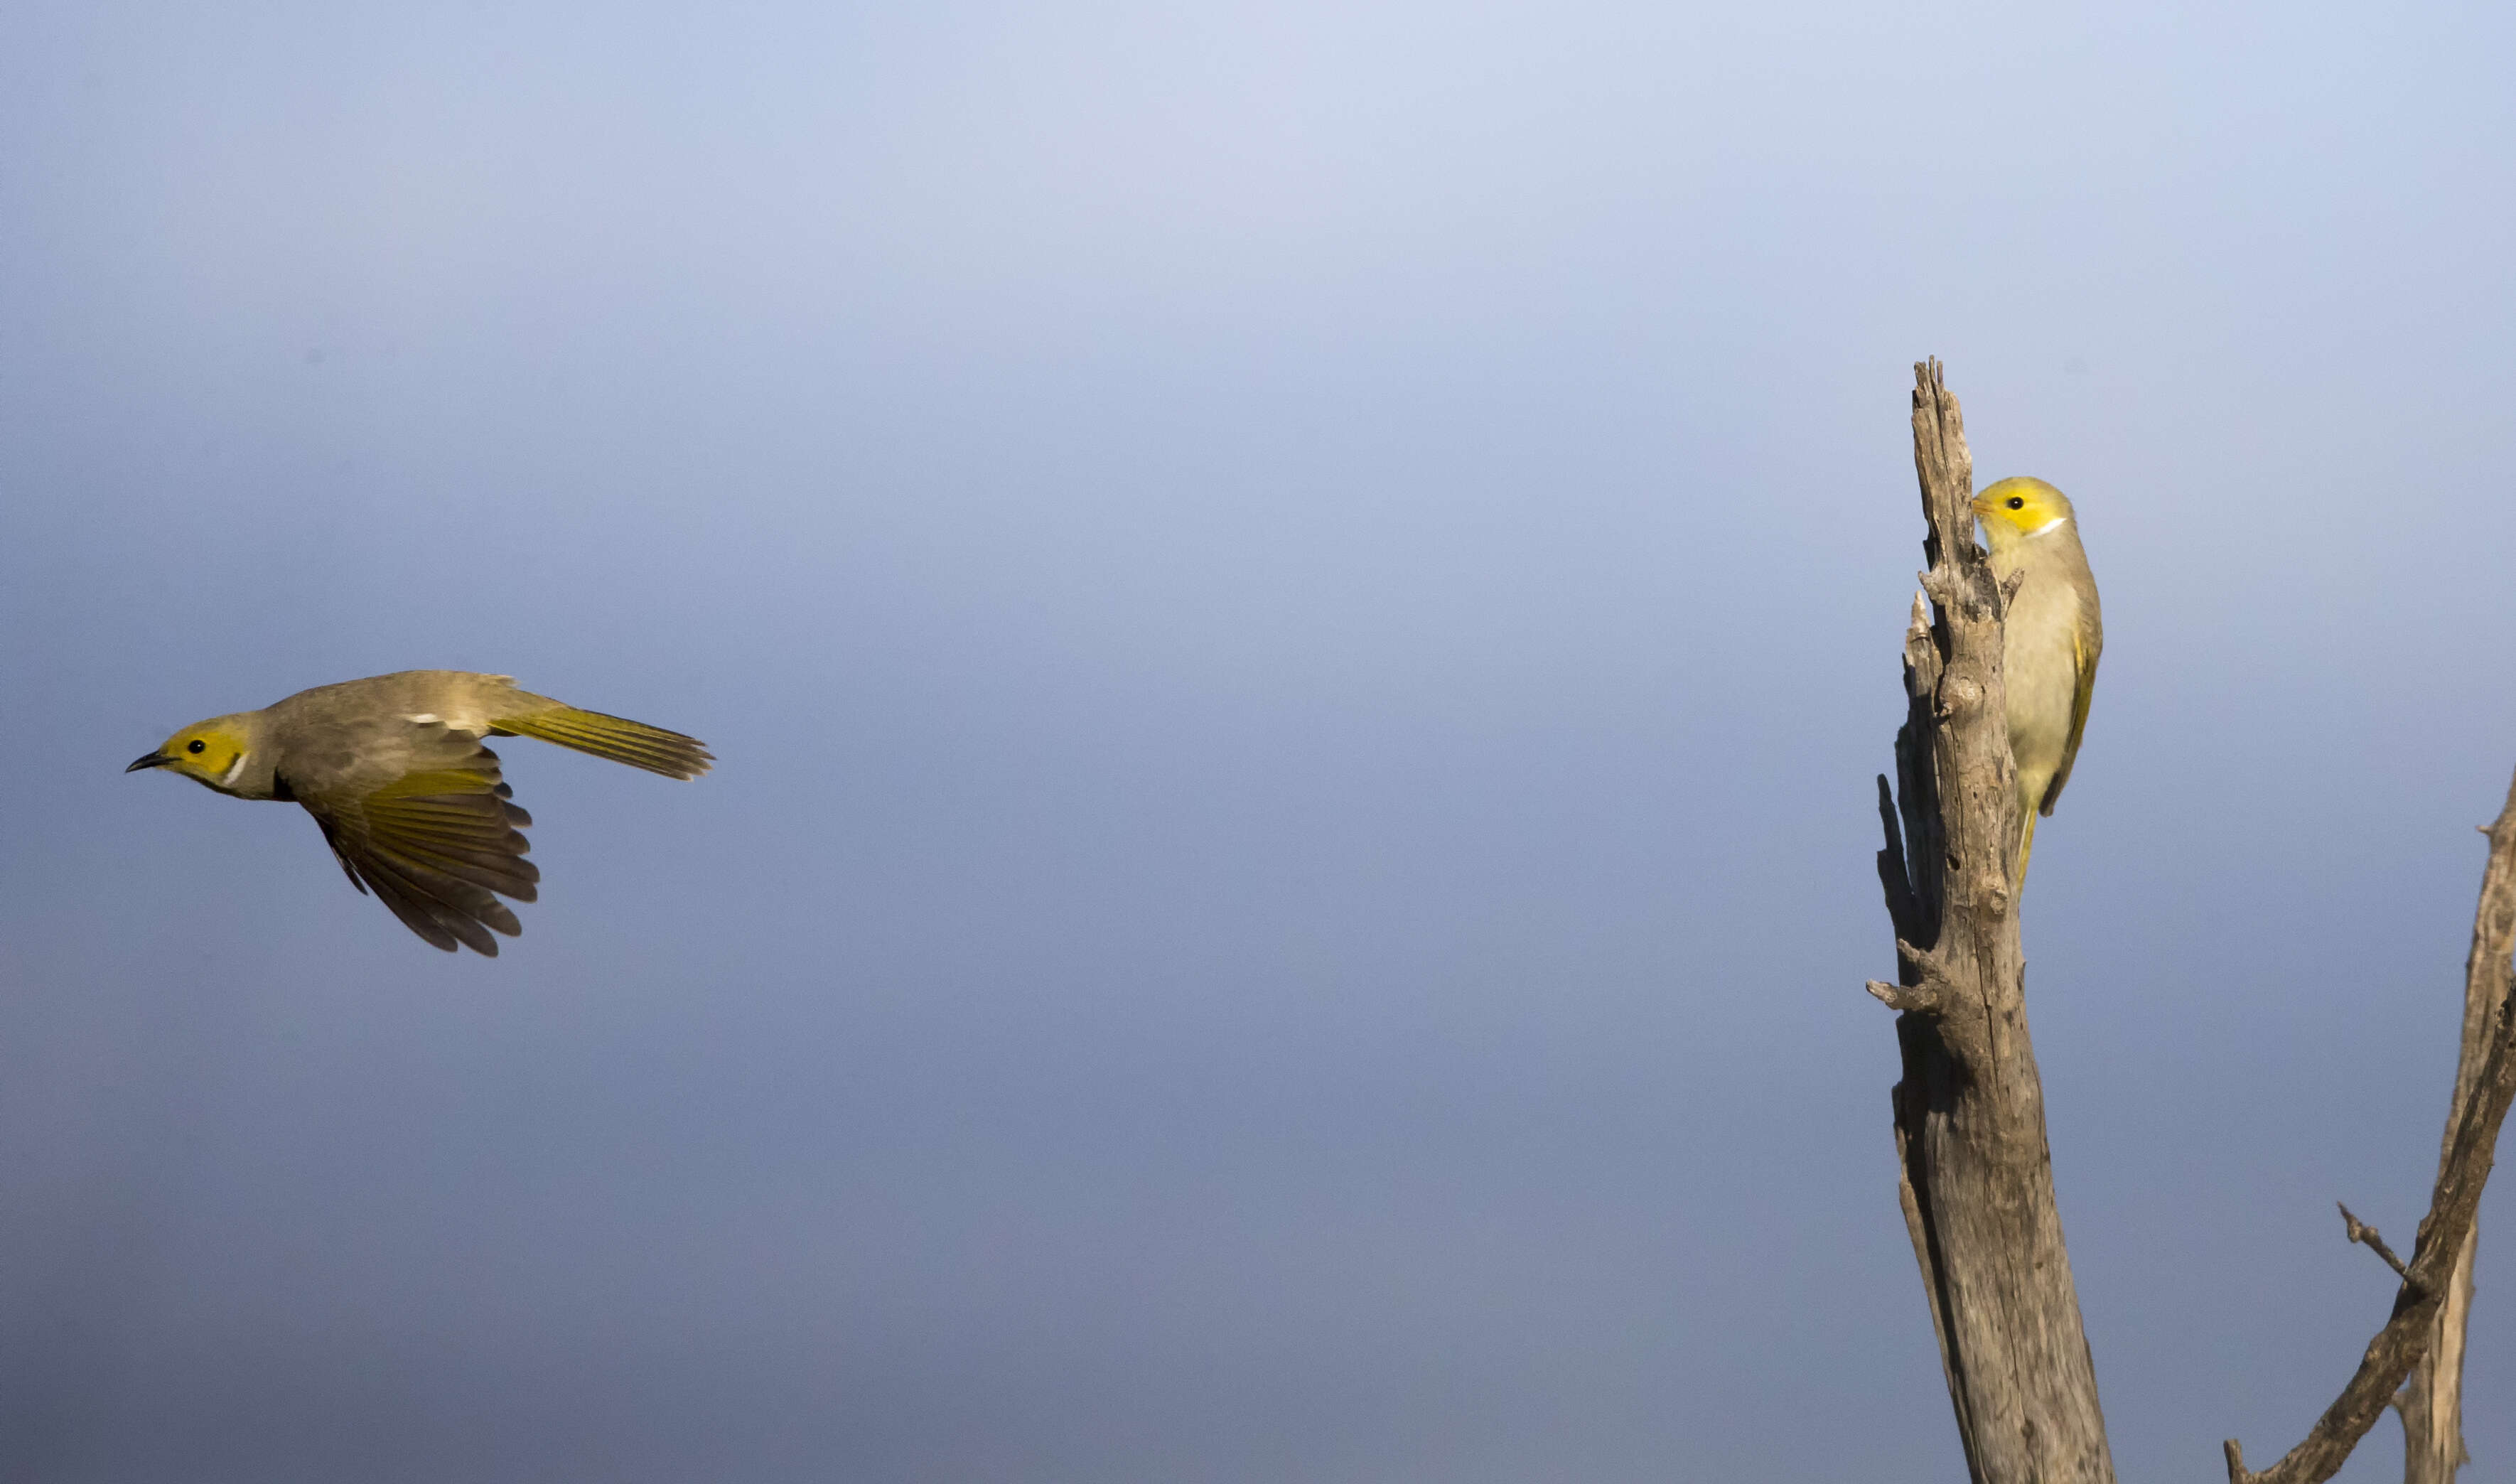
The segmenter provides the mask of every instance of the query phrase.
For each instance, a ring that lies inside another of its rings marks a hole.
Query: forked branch
[[[2471,974],[2495,976],[2496,1009],[2488,1031],[2485,1053],[2467,1092],[2450,1113],[2448,1148],[2388,1321],[2371,1340],[2355,1375],[2299,1444],[2267,1470],[2247,1471],[2237,1440],[2224,1444],[2230,1484],[2320,1484],[2333,1475],[2393,1398],[2426,1348],[2432,1325],[2473,1224],[2494,1159],[2496,1139],[2516,1093],[2516,973],[2510,966],[2511,949],[2516,949],[2516,782],[2512,784],[2498,820],[2485,829],[2491,841],[2469,962]],[[2363,1228],[2345,1212],[2355,1241]]]

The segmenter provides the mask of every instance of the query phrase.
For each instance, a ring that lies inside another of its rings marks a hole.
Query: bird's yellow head
[[[1980,491],[1973,501],[1972,510],[1983,525],[1993,552],[2005,551],[2024,538],[2041,534],[2074,518],[2072,503],[2062,491],[2041,480],[2021,477],[2000,480]]]
[[[253,771],[253,730],[243,716],[228,716],[200,722],[177,732],[153,751],[132,762],[125,772],[163,768],[192,779],[220,792],[235,792]]]

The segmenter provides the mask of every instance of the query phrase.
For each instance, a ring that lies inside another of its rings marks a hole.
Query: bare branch
[[[2509,958],[2516,946],[2516,783],[2512,782],[2506,806],[2487,832],[2491,843],[2468,965],[2468,980],[2485,985],[2495,1000],[2468,1094],[2458,1099],[2450,1118],[2446,1153],[2390,1317],[2367,1348],[2358,1370],[2301,1442],[2271,1468],[2247,1473],[2235,1440],[2226,1445],[2232,1484],[2320,1484],[2332,1476],[2387,1406],[2422,1355],[2472,1229],[2501,1126],[2516,1096],[2516,1003],[2507,992],[2516,975]]]
[[[2475,1292],[2474,1272],[2478,1236],[2477,1227],[2466,1234],[2422,1353],[2395,1406],[2402,1419],[2405,1449],[2405,1484],[2452,1484],[2460,1465],[2470,1461],[2462,1440],[2462,1376],[2470,1313]],[[2467,959],[2463,1023],[2459,1037],[2456,1083],[2449,1107],[2457,1110],[2468,1101],[2488,1052],[2488,1032],[2510,991],[2504,943],[2516,911],[2516,872],[2497,870],[2495,866],[2484,881],[2471,950]],[[2441,1153],[2441,1167],[2453,1155],[2453,1126],[2451,1120]],[[2496,827],[2482,827],[2486,836],[2509,825],[2504,811]],[[2516,786],[2511,786],[2510,803],[2516,806]]]
[[[1926,525],[1924,570],[1902,648],[1908,712],[1897,737],[1893,813],[1882,796],[1879,874],[1897,935],[1898,982],[1869,981],[1868,992],[1895,1010],[1903,1076],[1893,1100],[1902,1208],[1922,1278],[1970,1476],[1977,1484],[2113,1484],[2112,1461],[2054,1196],[2039,1080],[2026,1019],[2023,955],[2009,873],[2017,803],[2006,723],[2002,593],[1974,535],[1971,460],[1956,401],[1936,361],[1917,365],[1912,406],[1913,454]]]
[[[1941,1007],[1942,996],[1938,987],[1930,984],[1908,985],[1892,984],[1870,979],[1866,985],[1867,992],[1890,1008],[1902,1012],[1936,1013]]]
[[[2366,1245],[2406,1281],[2410,1281],[2410,1270],[2383,1240],[2375,1228],[2360,1222],[2344,1204],[2335,1203],[2345,1223],[2345,1234],[2347,1242]]]

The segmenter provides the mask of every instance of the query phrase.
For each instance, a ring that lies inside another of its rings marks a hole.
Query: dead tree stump
[[[1902,1204],[1921,1272],[1971,1478],[1978,1484],[2109,1484],[2115,1478],[2093,1371],[2055,1202],[2040,1085],[2024,1005],[2024,962],[2008,854],[2017,827],[2003,678],[2003,626],[2008,601],[1973,532],[1971,466],[1958,404],[1935,360],[1918,366],[1912,412],[1915,459],[1927,528],[1924,571],[1904,649],[1908,717],[1896,740],[1897,791],[1878,780],[1885,843],[1878,865],[1897,937],[1898,982],[1870,982],[1869,991],[1896,1011],[1903,1076],[1892,1096]]]

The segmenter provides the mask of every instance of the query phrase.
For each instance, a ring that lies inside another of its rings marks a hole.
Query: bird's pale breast
[[[2068,583],[2035,580],[2041,573],[2031,572],[2008,613],[2004,655],[2010,744],[2024,792],[2039,796],[2043,785],[2059,768],[2068,745],[2076,689],[2078,664],[2075,638],[2078,625],[2077,600]]]

